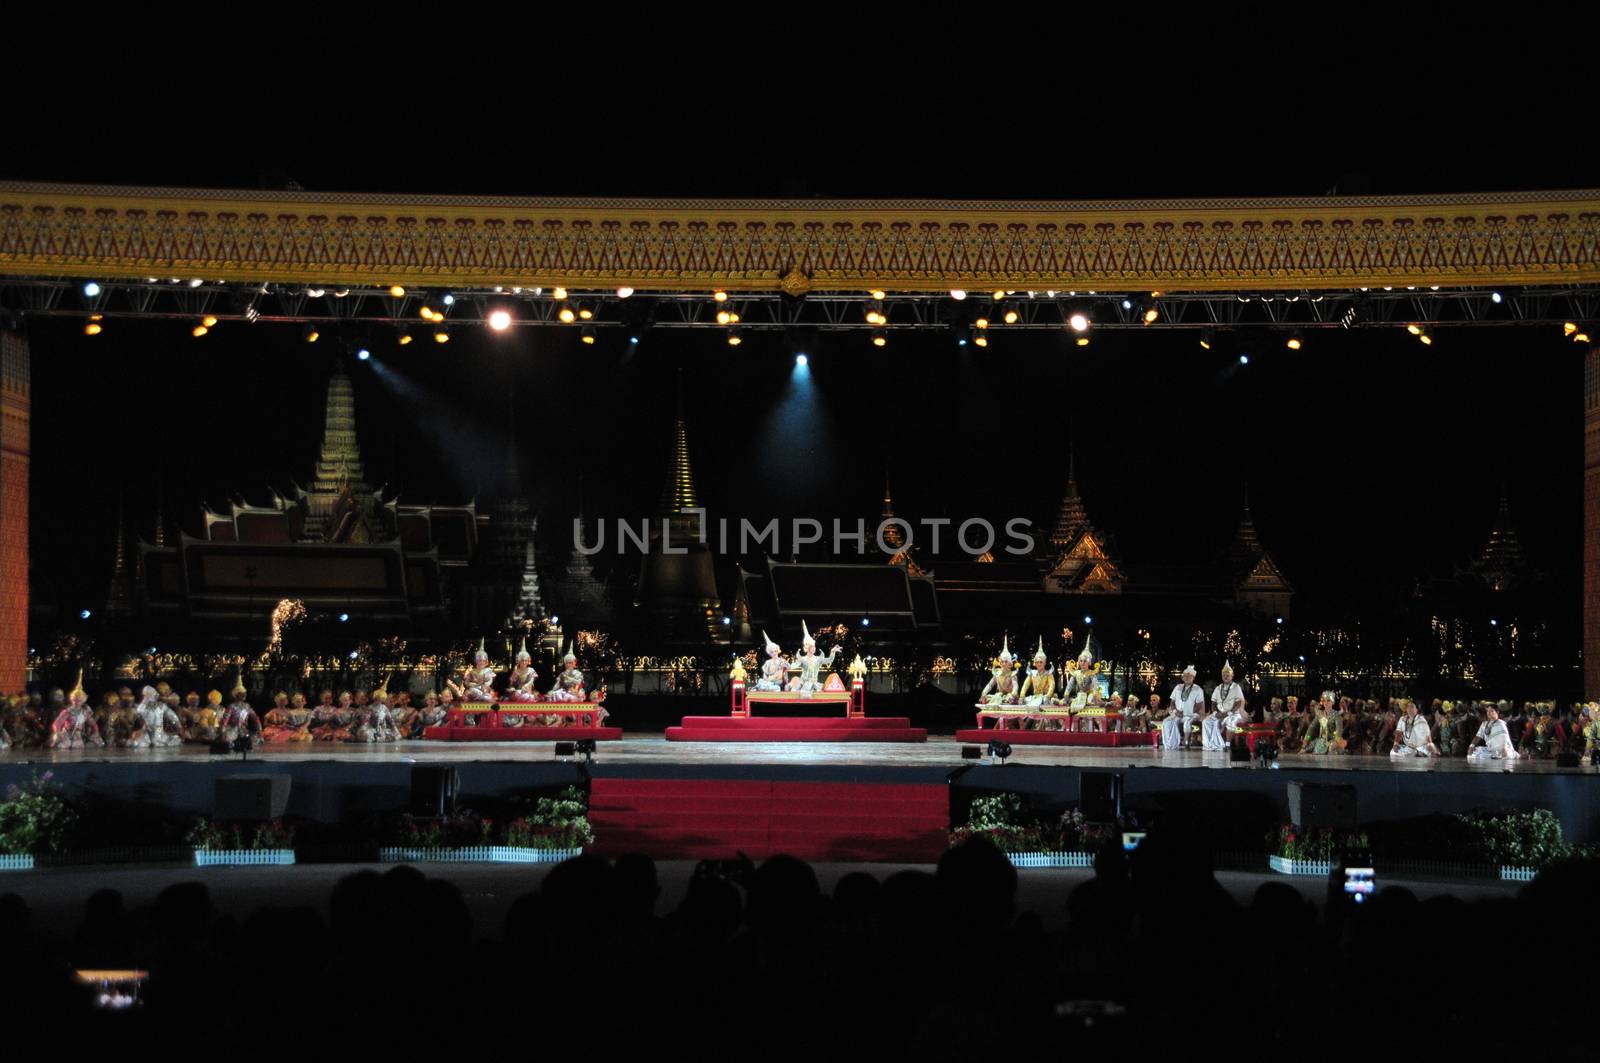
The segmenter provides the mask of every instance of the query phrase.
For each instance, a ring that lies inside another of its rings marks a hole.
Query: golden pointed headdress
[[[69,693],[69,701],[75,697],[82,698],[86,698],[86,692],[83,687],[83,681],[84,669],[80,666],[74,688]]]
[[[247,694],[248,692],[242,677],[242,666],[236,670],[236,680],[230,693],[235,694]]]
[[[1221,669],[1221,673],[1226,673],[1231,675],[1234,672],[1228,659],[1226,659]]]
[[[387,699],[388,695],[388,684],[393,675],[390,671],[384,678],[382,683],[372,692],[374,698],[382,697]]]

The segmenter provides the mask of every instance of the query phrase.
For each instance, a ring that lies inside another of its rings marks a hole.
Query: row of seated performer
[[[242,675],[235,681],[227,707],[219,690],[211,690],[204,705],[195,691],[181,700],[166,681],[144,687],[137,703],[130,688],[106,692],[99,707],[92,707],[82,682],[82,669],[71,693],[53,692],[48,706],[17,697],[0,706],[0,749],[42,747],[57,749],[107,748],[156,749],[192,744],[287,744],[309,742],[386,742],[423,738],[427,728],[445,725],[474,726],[599,726],[609,715],[603,705],[604,690],[588,693],[574,653],[569,648],[554,688],[543,696],[532,689],[537,676],[524,643],[504,699],[493,688],[495,674],[481,643],[472,665],[440,692],[426,691],[419,706],[406,691],[390,695],[388,677],[371,693],[324,690],[314,708],[303,693],[276,692],[273,707],[260,715],[250,704]]]
[[[495,690],[495,673],[481,639],[472,664],[466,667],[458,679],[448,680],[445,687],[457,704],[446,712],[445,723],[452,726],[601,726],[610,715],[604,706],[605,692],[603,688],[590,693],[586,691],[586,681],[571,645],[562,657],[562,669],[551,688],[541,695],[537,689],[538,674],[534,667],[524,639],[517,653],[503,695]],[[465,706],[494,706],[486,711],[469,711]],[[584,706],[584,711],[574,711],[575,706]],[[542,711],[537,706],[550,706]]]
[[[1055,669],[1051,667],[1041,638],[1031,666],[1019,682],[1007,636],[992,668],[990,679],[978,697],[979,718],[993,718],[997,728],[1032,728],[1042,730],[1123,730],[1125,720],[1121,695],[1102,698],[1096,679],[1100,669],[1088,640],[1078,658],[1067,666],[1062,683],[1057,687]]]

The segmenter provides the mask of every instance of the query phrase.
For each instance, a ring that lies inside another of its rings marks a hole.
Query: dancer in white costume
[[[788,667],[788,671],[800,673],[789,681],[789,689],[805,697],[811,697],[814,693],[823,690],[825,681],[821,677],[822,669],[831,667],[840,648],[835,644],[825,657],[816,653],[816,644],[809,632],[804,620],[802,620],[802,651]]]
[[[1203,688],[1196,684],[1197,669],[1192,664],[1183,671],[1181,683],[1175,687],[1169,700],[1170,706],[1169,714],[1163,724],[1162,737],[1162,748],[1170,750],[1184,748],[1188,745],[1193,719],[1204,703],[1205,694]]]
[[[1220,673],[1220,681],[1213,690],[1211,697],[1213,711],[1202,720],[1202,746],[1207,751],[1226,751],[1227,743],[1223,731],[1225,722],[1243,700],[1241,688],[1233,680],[1231,664],[1225,661]]]
[[[1500,717],[1496,706],[1489,704],[1485,708],[1487,719],[1480,727],[1469,748],[1468,760],[1501,759],[1517,759],[1519,755],[1512,741],[1506,724]]]
[[[1390,753],[1391,758],[1438,756],[1438,751],[1431,738],[1431,732],[1426,718],[1419,713],[1416,703],[1408,699],[1401,717],[1395,729],[1395,741]]]
[[[785,686],[788,662],[782,655],[780,646],[771,640],[763,630],[763,636],[767,658],[761,665],[761,673],[754,686],[754,691],[767,692],[781,692]]]

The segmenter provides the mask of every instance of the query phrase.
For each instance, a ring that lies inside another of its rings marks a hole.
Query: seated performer
[[[1541,759],[1547,759],[1554,756],[1557,744],[1556,731],[1552,721],[1550,704],[1541,703],[1534,711],[1523,727],[1519,750],[1523,756]]]
[[[275,733],[267,734],[265,727],[263,733],[267,742],[277,744],[303,743],[312,741],[311,727],[313,720],[313,712],[307,707],[305,695],[297,692],[291,697],[289,707],[281,712],[283,724]],[[269,718],[275,714],[280,714],[280,710],[274,709]]]
[[[1096,686],[1096,677],[1100,670],[1099,665],[1093,660],[1092,643],[1092,635],[1086,637],[1085,645],[1075,662],[1069,664],[1061,689],[1061,702],[1071,708],[1076,709],[1086,707],[1090,693]]]
[[[417,715],[412,731],[407,737],[421,739],[423,730],[430,727],[442,726],[446,723],[448,712],[442,703],[439,694],[430,690],[425,694],[423,704]]]
[[[1196,684],[1197,670],[1192,664],[1183,671],[1181,683],[1175,687],[1170,697],[1171,711],[1163,723],[1162,748],[1168,750],[1188,748],[1194,720],[1204,702],[1204,689]]]
[[[1004,708],[1017,709],[1018,686],[1014,672],[1014,658],[1009,650],[1008,637],[1004,637],[1001,653],[994,659],[990,679],[980,693],[979,703],[982,708],[989,710]],[[998,720],[996,726],[1005,727],[1006,720]]]
[[[1597,749],[1600,749],[1600,703],[1590,702],[1585,707],[1577,722],[1576,733],[1583,743],[1582,755],[1587,758],[1592,758]]]
[[[419,717],[419,710],[411,704],[410,692],[400,691],[394,697],[394,703],[391,708],[394,727],[399,740],[407,740],[413,736]]]
[[[484,640],[480,637],[480,643],[473,657],[473,663],[465,668],[460,683],[452,685],[456,695],[461,701],[469,703],[493,703],[497,700],[493,687],[496,674],[489,662],[489,657],[485,649]]]
[[[209,744],[219,739],[222,714],[222,693],[215,689],[208,692],[206,706],[196,708],[191,714],[191,722],[185,733],[185,740],[189,742]],[[188,698],[193,702],[198,702],[198,695],[191,693]]]
[[[1394,730],[1394,742],[1389,755],[1394,758],[1415,757],[1433,757],[1438,755],[1438,750],[1432,740],[1427,719],[1418,711],[1418,707],[1411,699],[1406,699],[1403,706],[1403,712]]]
[[[81,749],[89,746],[102,747],[104,742],[87,701],[87,695],[82,686],[82,669],[80,669],[77,684],[68,696],[66,704],[56,717],[51,726],[50,749]]]
[[[1234,671],[1226,660],[1220,672],[1220,682],[1214,687],[1211,697],[1213,710],[1202,719],[1202,748],[1207,751],[1225,751],[1228,747],[1223,725],[1224,721],[1232,714],[1243,701],[1241,688],[1233,681]]]
[[[242,681],[237,681],[232,693],[233,701],[223,715],[220,725],[221,739],[231,745],[242,739],[254,746],[260,743],[262,727],[260,718],[247,701],[247,691]]]
[[[1509,730],[1499,714],[1498,706],[1487,702],[1484,707],[1485,719],[1469,746],[1467,757],[1472,760],[1495,759],[1516,759],[1520,756],[1511,741]]]
[[[563,669],[558,675],[555,684],[546,695],[549,701],[567,703],[582,702],[586,700],[584,676],[577,666],[577,658],[570,646],[562,658]]]
[[[136,733],[129,743],[132,748],[157,748],[176,747],[183,742],[181,723],[176,713],[160,698],[155,688],[146,685],[141,692],[142,699],[135,711],[139,721],[136,727]]]
[[[534,703],[541,699],[536,687],[538,674],[532,665],[532,657],[526,647],[526,639],[524,638],[514,660],[514,666],[509,675],[504,701],[521,704]]]
[[[779,692],[785,689],[786,679],[789,663],[782,653],[778,644],[772,641],[763,629],[762,633],[765,644],[766,660],[762,662],[760,675],[753,689],[760,692]]]
[[[279,741],[278,735],[288,728],[288,695],[281,690],[274,694],[274,706],[262,718],[262,738],[264,742],[273,743]]]
[[[1138,734],[1148,733],[1150,718],[1150,709],[1141,703],[1139,696],[1130,694],[1127,701],[1122,724],[1122,730],[1129,733]]]
[[[1314,717],[1309,721],[1302,745],[1302,752],[1315,755],[1325,755],[1337,752],[1341,744],[1340,722],[1335,710],[1335,697],[1332,691],[1325,691],[1314,708]]]
[[[1020,703],[1025,707],[1037,709],[1046,708],[1054,704],[1055,680],[1053,669],[1049,667],[1047,655],[1043,645],[1041,636],[1031,667],[1024,679],[1019,695]]]
[[[370,743],[396,741],[399,736],[394,723],[392,712],[389,706],[388,677],[386,676],[382,684],[373,691],[368,705],[355,726],[354,741]]]
[[[831,667],[840,648],[836,643],[825,657],[817,653],[815,640],[810,635],[804,620],[802,620],[802,650],[788,667],[789,672],[799,673],[789,681],[789,690],[807,698],[824,689],[825,681],[821,675],[822,669]]]

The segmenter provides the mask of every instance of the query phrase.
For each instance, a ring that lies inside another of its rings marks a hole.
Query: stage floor
[[[925,743],[670,743],[660,734],[635,733],[598,745],[594,761],[608,765],[673,765],[681,768],[699,765],[804,765],[937,768],[961,766],[961,745],[948,736],[929,736]],[[412,741],[389,744],[313,743],[293,747],[271,746],[250,754],[249,763],[319,762],[386,763],[549,762],[553,759],[553,742],[449,742]],[[1553,760],[1469,761],[1464,758],[1409,758],[1397,761],[1385,756],[1333,755],[1321,756],[1284,754],[1277,760],[1281,768],[1295,771],[1563,775],[1596,775],[1594,767],[1558,768]],[[1007,764],[1099,769],[1179,768],[1259,771],[1253,763],[1235,763],[1224,752],[1170,751],[1135,748],[1097,748],[1017,745]],[[239,762],[237,757],[215,757],[196,745],[170,750],[95,749],[75,751],[33,749],[0,751],[0,764],[193,763]]]

